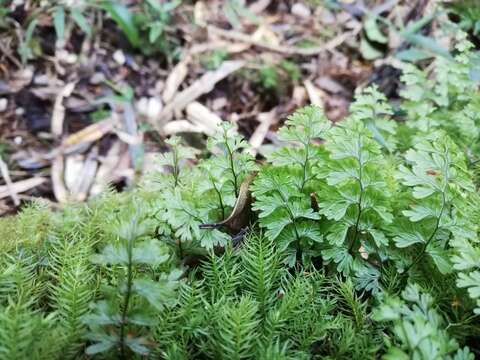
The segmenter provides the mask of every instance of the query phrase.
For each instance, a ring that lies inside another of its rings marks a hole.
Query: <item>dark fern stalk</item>
[[[235,191],[235,197],[238,197],[239,188],[238,181],[238,174],[236,173],[233,156],[233,152],[229,145],[227,136],[227,132],[225,131],[224,135],[225,139],[225,144],[227,151],[229,164],[230,166],[229,168],[232,174],[234,193]]]

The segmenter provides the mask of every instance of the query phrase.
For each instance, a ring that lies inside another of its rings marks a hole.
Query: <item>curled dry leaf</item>
[[[98,195],[107,188],[109,184],[115,182],[116,179],[114,178],[113,174],[118,165],[120,161],[121,143],[117,141],[110,148],[105,156],[99,158],[100,164],[94,180],[94,182],[90,190],[90,195]]]
[[[72,195],[73,199],[79,201],[83,201],[87,199],[89,192],[91,187],[94,182],[96,173],[98,168],[98,148],[94,147],[90,152],[87,157],[78,176],[74,187],[73,188]]]
[[[79,175],[83,166],[84,161],[85,157],[80,154],[74,154],[65,157],[64,172],[64,180],[66,188],[71,192],[74,192],[74,188],[77,181],[78,181]]]

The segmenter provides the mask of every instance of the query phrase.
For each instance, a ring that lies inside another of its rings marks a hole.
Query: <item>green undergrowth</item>
[[[55,213],[37,201],[24,208],[18,216],[0,219],[0,359],[133,358],[188,359],[473,359],[480,351],[480,249],[478,233],[480,220],[478,184],[480,92],[470,70],[478,60],[466,39],[458,39],[454,59],[437,58],[427,72],[411,65],[405,65],[403,99],[399,107],[394,109],[375,87],[358,92],[349,117],[335,125],[328,121],[319,107],[304,107],[289,117],[278,134],[281,146],[261,162],[250,155],[248,143],[227,123],[208,142],[208,157],[202,157],[176,137],[167,140],[171,150],[158,159],[158,168],[129,193],[106,192],[86,205],[72,204]]]

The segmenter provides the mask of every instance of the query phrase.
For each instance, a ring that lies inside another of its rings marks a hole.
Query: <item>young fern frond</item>
[[[225,178],[224,182],[230,186],[230,191],[238,198],[241,183],[247,174],[255,170],[254,158],[244,150],[248,148],[248,143],[242,137],[235,133],[233,125],[228,123],[224,122],[217,133],[208,140],[208,149],[215,155],[211,160],[213,166],[221,171],[220,176]]]
[[[452,141],[444,133],[433,133],[428,139],[419,143],[405,154],[406,160],[411,164],[411,168],[401,165],[399,169],[398,177],[404,184],[412,189],[412,195],[415,202],[408,210],[403,210],[403,215],[407,217],[410,222],[418,224],[413,232],[403,229],[397,229],[394,241],[397,247],[404,248],[414,245],[419,248],[405,271],[406,272],[418,264],[425,254],[429,255],[441,273],[447,273],[451,271],[451,267],[447,250],[449,246],[450,235],[458,224],[459,219],[455,210],[455,206],[461,206],[463,194],[474,191],[473,185],[465,164],[464,158]]]
[[[171,172],[172,178],[171,176],[173,188],[174,187],[178,186],[181,180],[181,170],[185,162],[196,158],[197,151],[193,148],[181,145],[181,138],[174,136],[164,142],[170,146],[170,151],[160,154],[158,165],[167,167]]]
[[[330,130],[327,137],[325,146],[329,153],[329,159],[319,165],[317,171],[318,177],[325,180],[322,190],[319,194],[319,203],[320,211],[329,221],[326,238],[328,244],[326,249],[322,251],[322,257],[328,262],[334,262],[337,266],[337,270],[347,275],[354,275],[365,279],[359,283],[376,292],[379,274],[371,263],[387,260],[385,251],[388,245],[388,239],[385,234],[384,226],[393,220],[389,199],[391,192],[386,182],[388,177],[382,164],[384,160],[381,154],[380,146],[373,138],[372,134],[362,123],[353,119],[347,119]]]
[[[313,220],[318,220],[319,216],[311,207],[308,197],[301,193],[296,186],[296,182],[285,168],[266,167],[257,176],[251,190],[255,198],[253,209],[259,212],[260,225],[266,229],[265,236],[277,241],[278,251],[286,253],[285,262],[292,267],[303,260],[308,261],[311,255],[310,250],[318,243],[322,241],[319,225]]]
[[[394,113],[385,95],[378,91],[378,87],[375,85],[364,89],[356,93],[355,100],[350,107],[351,117],[357,121],[361,121],[369,129],[373,136],[373,137],[379,144],[390,152],[394,151],[396,148],[396,122],[390,120],[390,116]]]
[[[145,275],[141,276],[141,267],[157,268],[168,260],[170,256],[163,245],[157,241],[147,237],[151,230],[151,224],[135,206],[135,213],[131,214],[127,209],[118,220],[116,224],[118,243],[107,245],[100,254],[93,257],[95,263],[105,266],[119,266],[121,270],[121,282],[112,287],[106,287],[105,296],[107,300],[98,301],[93,307],[93,312],[84,316],[83,322],[91,329],[87,335],[89,339],[95,342],[86,349],[87,354],[94,355],[98,353],[115,351],[121,359],[129,358],[131,352],[144,355],[148,354],[151,350],[148,346],[149,342],[141,330],[155,325],[154,311],[161,311],[167,306],[175,305],[176,290],[179,285],[178,280],[182,273],[178,270],[173,270],[169,273],[160,272],[155,279]],[[117,291],[121,294],[120,298],[115,295]]]
[[[286,119],[284,126],[279,131],[278,135],[280,140],[286,145],[269,156],[268,160],[277,166],[284,166],[295,169],[300,172],[295,178],[295,185],[300,193],[304,191],[306,186],[314,177],[312,170],[313,165],[318,161],[320,147],[312,142],[322,139],[331,126],[320,107],[314,106],[307,106],[297,111]]]
[[[373,317],[375,321],[393,322],[393,337],[390,341],[385,359],[451,359],[452,355],[456,359],[474,359],[474,355],[466,348],[460,350],[457,342],[443,328],[444,320],[434,305],[434,299],[427,293],[422,293],[419,287],[415,285],[408,285],[402,294],[402,300],[398,298],[387,298],[376,310]]]

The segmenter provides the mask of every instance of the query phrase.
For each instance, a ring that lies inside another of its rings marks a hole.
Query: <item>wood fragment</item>
[[[219,126],[222,122],[222,119],[216,114],[208,108],[202,104],[198,102],[192,102],[186,107],[186,111],[187,117],[193,124],[204,129],[204,133],[208,135],[213,135],[218,130]]]
[[[323,91],[317,88],[310,80],[305,80],[304,85],[306,90],[311,104],[314,105],[324,108],[324,104],[321,95],[320,95]]]
[[[64,180],[64,159],[63,155],[59,154],[54,159],[52,163],[51,170],[51,176],[53,192],[56,199],[59,203],[66,203],[68,199],[68,192],[65,185]]]
[[[64,98],[69,97],[72,93],[75,87],[76,82],[73,82],[66,84],[56,97],[53,109],[51,121],[51,133],[56,136],[61,136],[63,132],[63,126],[65,115],[65,108],[63,104]]]
[[[263,113],[258,114],[258,119],[260,123],[253,133],[249,140],[249,144],[251,145],[251,151],[250,149],[251,154],[255,156],[257,154],[258,150],[262,144],[268,132],[276,117],[277,111],[276,107],[269,112]]]
[[[225,61],[216,71],[210,71],[206,73],[187,88],[176,95],[169,104],[166,105],[155,123],[157,130],[161,133],[163,133],[163,126],[172,119],[174,113],[182,110],[189,104],[194,101],[202,95],[210,92],[214,88],[215,84],[222,80],[232,73],[240,69],[245,65],[245,61],[239,61]]]
[[[20,204],[20,200],[14,187],[11,179],[7,164],[3,161],[2,157],[0,155],[0,172],[6,184],[6,187],[12,200],[13,200],[15,206],[19,206]]]
[[[191,60],[191,56],[187,56],[175,66],[167,78],[165,84],[165,88],[162,94],[162,100],[166,103],[170,102],[173,98],[182,82],[184,81],[188,73],[188,66]]]
[[[342,33],[321,46],[306,48],[295,47],[279,44],[281,45],[276,45],[268,44],[258,40],[254,39],[251,35],[242,33],[234,30],[226,30],[210,25],[206,27],[209,33],[210,34],[236,41],[250,44],[253,46],[266,50],[287,55],[315,56],[323,52],[332,50],[342,44],[348,38],[355,35],[353,32]]]
[[[11,195],[10,191],[12,190],[17,194],[25,192],[42,184],[48,180],[43,177],[35,177],[11,183],[11,190],[6,185],[0,186],[0,199],[7,197]]]

